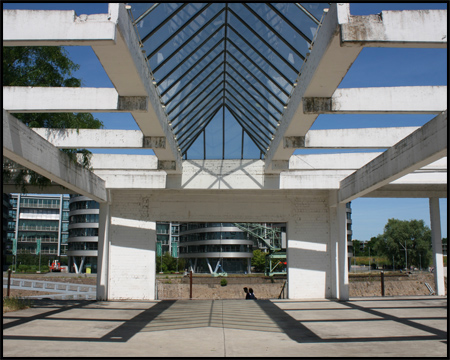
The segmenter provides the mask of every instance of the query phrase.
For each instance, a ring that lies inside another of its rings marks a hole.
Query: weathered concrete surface
[[[391,113],[414,114],[433,114],[438,113],[447,109],[447,86],[402,86],[400,87],[383,87],[361,88],[346,88],[338,89],[333,93],[332,97],[303,97],[303,110],[304,114],[381,114]]]
[[[63,153],[47,141],[34,132],[24,124],[3,109],[3,155],[13,161],[44,176],[60,185],[64,186],[76,193],[87,196],[96,201],[101,202],[105,201],[106,197],[105,182],[100,178],[80,165],[72,162],[67,155]]]
[[[347,302],[311,299],[307,301],[270,300],[195,300],[136,302],[106,302],[40,301],[35,308],[5,314],[3,320],[3,357],[64,357],[68,354],[79,357],[254,357],[266,356],[275,357],[378,357],[447,357],[447,297],[424,296],[419,297],[401,297],[352,299]]]
[[[410,10],[408,11],[382,11],[381,14],[365,16],[350,16],[349,22],[341,25],[341,41],[344,46],[361,46],[406,47],[447,48],[447,10]]]

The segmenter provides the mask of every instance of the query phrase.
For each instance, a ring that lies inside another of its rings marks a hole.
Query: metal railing
[[[37,242],[38,239],[40,239],[42,243],[57,243],[59,239],[55,238],[47,238],[29,237],[23,237],[18,239],[18,242]]]
[[[36,249],[17,249],[17,254],[36,254]],[[58,251],[55,249],[50,249],[52,250],[46,249],[42,249],[40,254],[44,254],[57,255]]]
[[[58,208],[61,206],[58,204],[40,204],[24,202],[20,204],[20,207],[33,208]]]
[[[58,227],[56,226],[50,226],[26,225],[21,225],[23,226],[19,226],[19,230],[33,230],[58,231]]]

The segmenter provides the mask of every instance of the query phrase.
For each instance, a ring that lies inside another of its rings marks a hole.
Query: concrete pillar
[[[444,275],[443,262],[442,241],[441,234],[440,215],[439,202],[439,198],[429,198],[430,210],[430,217],[432,241],[433,258],[433,262],[435,277],[436,295],[441,296],[445,295]]]
[[[339,300],[344,301],[349,300],[349,292],[348,269],[348,258],[347,235],[346,206],[346,203],[342,204],[337,204],[337,220],[339,232],[338,247],[338,261],[339,275],[338,273],[339,281],[339,291],[338,296]]]
[[[100,203],[99,216],[98,246],[97,273],[97,300],[108,300],[108,282],[109,254],[109,238],[110,216],[110,203]]]
[[[330,207],[330,269],[331,283],[330,281],[331,289],[331,298],[335,299],[339,299],[339,259],[338,255],[339,243],[339,229],[337,219],[337,210],[336,206],[332,206],[334,207]],[[335,191],[334,190],[335,196],[337,196]]]

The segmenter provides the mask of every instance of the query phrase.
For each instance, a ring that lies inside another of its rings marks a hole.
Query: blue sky
[[[339,86],[341,88],[358,87],[440,85],[447,85],[447,49],[430,49],[364,48]],[[403,220],[422,219],[430,226],[429,199],[381,199],[361,198],[352,201],[353,239],[366,240],[381,233],[389,218],[395,218]],[[421,126],[435,116],[431,115],[400,115],[320,115],[311,129],[401,126]],[[91,47],[66,47],[72,60],[81,66],[75,76],[83,80],[82,85],[86,87],[113,87]],[[84,14],[107,13],[108,3],[3,3],[3,9],[75,10],[78,15]],[[351,3],[351,15],[364,15],[375,14],[387,10],[447,9],[447,3]],[[119,113],[95,113],[96,117],[103,121],[106,129],[139,129],[131,115]],[[440,199],[441,223],[442,237],[447,237],[447,199]],[[153,154],[152,150],[128,150],[127,153],[144,154]],[[107,153],[124,153],[120,150],[112,150]],[[313,151],[296,151],[296,153],[310,153]],[[104,150],[93,150],[93,152],[107,152]]]

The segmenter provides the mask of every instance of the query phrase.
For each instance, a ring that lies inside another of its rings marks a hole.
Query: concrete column
[[[338,273],[339,281],[339,291],[338,296],[339,300],[345,301],[349,300],[349,292],[348,269],[348,259],[347,236],[346,207],[346,203],[341,203],[337,205],[337,219],[339,232],[338,247],[338,261],[339,275]]]
[[[439,198],[429,198],[430,210],[430,217],[432,241],[433,259],[433,265],[434,265],[436,293],[439,296],[444,296],[445,294],[444,274],[443,263],[442,241],[441,234],[440,215],[439,202]]]
[[[330,207],[330,265],[331,283],[330,281],[331,289],[331,297],[335,299],[339,299],[339,256],[338,252],[339,248],[339,228],[337,220],[337,209],[335,205],[334,207]]]
[[[108,300],[108,280],[109,272],[108,274],[109,262],[109,239],[110,217],[110,204],[105,202],[106,203],[100,203],[99,216],[98,248],[97,271],[97,300]]]

